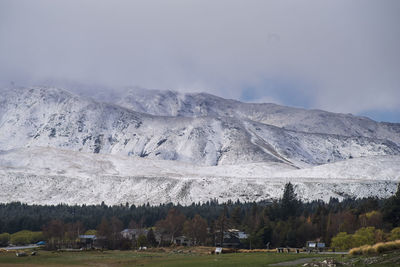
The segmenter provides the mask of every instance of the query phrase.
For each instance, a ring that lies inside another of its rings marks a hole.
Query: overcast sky
[[[4,85],[13,81],[18,85],[31,85],[44,84],[48,81],[71,81],[115,87],[131,85],[157,89],[169,89],[187,92],[204,91],[228,98],[251,102],[273,102],[281,104],[309,108],[316,108],[337,112],[367,115],[377,120],[400,122],[400,0],[323,1],[211,0],[191,1],[187,0],[139,1],[94,0],[36,1],[0,0],[0,82]]]

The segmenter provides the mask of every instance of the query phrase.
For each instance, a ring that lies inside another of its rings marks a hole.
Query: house
[[[81,247],[88,249],[94,248],[94,244],[96,240],[97,239],[95,235],[79,235],[79,243]]]
[[[321,252],[325,249],[325,243],[317,241],[307,241],[306,244],[305,250],[308,252],[318,251]]]
[[[185,236],[179,236],[174,239],[174,244],[175,244],[179,246],[191,246],[193,245],[193,241],[189,238]]]
[[[160,231],[157,229],[155,229],[154,234],[155,234],[155,238],[158,244],[161,245],[169,244],[170,243],[172,239],[172,235],[168,233],[162,232],[164,231]]]
[[[148,230],[144,229],[124,229],[121,233],[122,237],[131,240],[137,240],[139,236],[143,235],[146,236],[147,236]]]
[[[82,248],[87,249],[100,248],[104,248],[106,243],[107,243],[107,238],[103,236],[89,235],[80,235],[78,236],[79,240],[78,245]]]
[[[222,245],[219,238],[219,234],[217,231],[215,245],[218,247],[239,248],[243,241],[243,240],[248,238],[248,236],[245,232],[237,230],[238,229],[228,229],[225,233],[224,231]]]

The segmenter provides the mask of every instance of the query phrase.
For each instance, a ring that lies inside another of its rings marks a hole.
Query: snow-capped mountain
[[[225,99],[205,93],[191,94],[185,94],[172,91],[150,90],[139,88],[130,88],[125,94],[115,95],[110,98],[115,103],[121,106],[137,111],[155,115],[166,116],[180,116],[189,117],[210,116],[235,117],[250,120],[291,130],[312,133],[334,134],[344,136],[359,136],[390,140],[400,145],[400,124],[390,123],[378,123],[366,117],[361,117],[348,114],[333,113],[320,110],[308,110],[304,109],[287,107],[269,103],[260,104],[254,103],[245,103],[234,100]]]
[[[184,117],[157,116],[135,111],[130,108],[114,104],[98,102],[88,98],[83,98],[63,90],[52,88],[20,88],[6,91],[0,96],[0,149],[5,150],[29,146],[44,146],[96,153],[127,155],[156,159],[173,160],[208,165],[232,164],[258,162],[281,162],[300,167],[306,164],[322,164],[355,157],[378,155],[400,155],[400,147],[395,142],[399,133],[390,135],[390,138],[382,139],[351,135],[325,134],[292,130],[255,121],[239,116],[220,116],[215,115]],[[376,129],[386,129],[378,123],[374,123]],[[270,112],[265,108],[265,113]]]
[[[308,200],[331,196],[364,196],[371,195],[384,196],[393,191],[400,177],[393,172],[387,177],[384,170],[399,162],[400,150],[400,124],[379,123],[364,117],[285,107],[272,104],[251,104],[222,98],[207,94],[184,94],[171,91],[148,90],[136,88],[106,97],[90,97],[56,88],[34,87],[0,89],[0,180],[3,188],[0,202],[18,200],[52,203],[59,201],[75,203],[76,199],[72,192],[81,190],[84,183],[91,185],[92,191],[84,189],[80,192],[90,204],[108,200],[111,205],[130,198],[132,202],[180,201],[185,203],[207,200],[211,198],[254,200],[279,197],[283,181],[292,180],[303,193],[302,198]],[[38,184],[47,197],[35,201],[29,191],[21,190],[27,185]],[[148,192],[146,197],[135,197],[136,190]],[[374,161],[386,163],[368,168]],[[317,185],[309,180],[319,178]],[[359,174],[362,164],[364,175]],[[102,182],[100,188],[95,182]],[[342,167],[349,171],[342,172]],[[186,193],[180,193],[184,188]]]

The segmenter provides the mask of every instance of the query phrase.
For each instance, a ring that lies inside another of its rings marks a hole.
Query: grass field
[[[173,267],[186,266],[194,267],[201,266],[269,266],[270,264],[286,262],[304,258],[308,258],[320,261],[327,258],[332,258],[332,255],[312,254],[288,254],[266,253],[237,253],[217,255],[209,255],[194,253],[153,252],[115,251],[108,251],[102,252],[98,251],[84,252],[57,252],[39,251],[37,256],[16,257],[14,253],[8,252],[0,253],[0,266],[11,267],[21,266],[28,267],[51,266],[65,267],[66,266],[88,266],[111,267],[138,266],[175,266]],[[351,260],[358,266],[364,266],[360,257],[356,258],[345,257],[344,260]],[[383,265],[375,263],[375,266],[397,266],[397,263],[393,264],[388,261]],[[341,255],[334,255],[333,257],[339,260],[343,260]],[[299,264],[290,266],[301,266],[305,262],[299,262]]]
[[[151,253],[127,251],[109,251],[101,252],[97,251],[89,252],[55,252],[39,251],[38,256],[16,257],[14,253],[9,252],[0,254],[0,266],[67,266],[102,266],[106,267],[141,266],[188,266],[192,267],[201,266],[268,266],[268,264],[283,262],[308,257],[321,257],[321,255],[295,254],[257,253],[243,253],[215,255],[208,255],[193,253],[189,253],[179,254],[175,253],[155,252]]]

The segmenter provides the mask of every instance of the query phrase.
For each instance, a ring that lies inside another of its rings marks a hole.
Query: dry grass
[[[5,253],[3,254],[8,254],[6,253],[10,254],[14,254],[18,251],[14,250],[12,250],[0,249],[0,254]]]
[[[395,240],[397,241],[382,242],[372,245],[367,245],[351,249],[349,252],[352,255],[364,255],[379,254],[381,253],[395,250],[400,249],[400,240]]]
[[[268,250],[266,249],[251,249],[253,250],[247,249],[239,249],[238,252],[241,253],[247,253],[262,252],[268,252]],[[274,251],[275,253],[275,250]]]
[[[264,253],[271,252],[276,252],[276,249],[250,249],[252,250],[248,249],[238,249],[237,253],[251,253],[260,252]],[[293,252],[296,250],[292,249],[291,248],[291,252]]]
[[[215,251],[215,247],[201,246],[176,246],[172,247],[167,247],[153,248],[149,248],[146,250],[142,251],[138,251],[138,252],[145,253],[151,252],[152,253],[173,253],[194,254],[211,254],[212,251]]]

